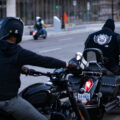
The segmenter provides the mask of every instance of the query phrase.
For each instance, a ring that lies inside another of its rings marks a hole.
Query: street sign
[[[76,6],[77,5],[77,1],[75,0],[73,0],[73,6]]]

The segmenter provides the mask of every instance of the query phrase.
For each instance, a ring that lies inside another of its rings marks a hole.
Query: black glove
[[[72,63],[69,62],[67,67],[70,73],[71,73],[75,75],[77,75],[81,74],[82,68],[81,70],[77,64],[72,62]]]
[[[28,70],[30,69],[26,67],[22,67],[21,69],[21,73],[27,75],[28,75]]]
[[[75,63],[67,63],[67,65],[66,65],[68,69],[77,69],[77,64]]]
[[[22,74],[29,75],[33,75],[38,73],[35,71],[35,70],[27,68],[28,67],[22,67],[21,72]]]
[[[77,64],[73,63],[67,63],[67,65],[66,66],[69,71],[69,72],[73,71],[77,69]]]

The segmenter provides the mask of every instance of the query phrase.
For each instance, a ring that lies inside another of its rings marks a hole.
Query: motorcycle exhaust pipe
[[[117,107],[119,104],[118,100],[113,100],[113,101],[108,103],[104,105],[105,109],[106,113],[107,112]]]

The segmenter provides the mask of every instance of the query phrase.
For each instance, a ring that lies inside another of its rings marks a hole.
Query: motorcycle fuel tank
[[[38,84],[34,84],[24,89],[20,94],[20,96],[28,101],[34,106],[40,107],[49,106],[54,101],[54,97],[51,92],[50,90],[52,89],[52,86],[44,83],[36,83]]]

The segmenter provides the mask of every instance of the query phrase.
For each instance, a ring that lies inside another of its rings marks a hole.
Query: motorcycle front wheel
[[[39,38],[35,35],[33,36],[34,40],[37,40]]]
[[[105,112],[103,108],[96,108],[92,109],[89,109],[88,112],[91,120],[103,120],[104,114]]]
[[[84,105],[81,103],[79,105],[79,109],[81,116],[82,120],[90,120],[90,117],[88,112]]]
[[[81,118],[81,120],[90,120],[90,117],[88,112],[85,108],[85,107],[81,102],[79,105],[79,114]],[[68,109],[70,110],[66,110],[62,113],[66,116],[66,120],[79,120],[79,119],[76,114],[74,110],[71,108]]]

